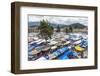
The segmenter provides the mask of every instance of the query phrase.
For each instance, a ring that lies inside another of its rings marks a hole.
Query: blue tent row
[[[54,53],[55,55],[59,55],[63,53],[69,49],[66,47],[62,47],[64,48],[61,48],[55,51]]]
[[[57,57],[63,53],[68,50],[68,47],[65,47],[58,49],[53,52],[52,55],[55,55],[53,56]],[[45,59],[50,59],[48,55],[44,56],[47,58]]]
[[[42,44],[38,44],[34,43],[35,44],[31,44],[28,48],[28,51],[31,51],[36,47],[40,46]]]
[[[80,46],[85,48],[86,47],[88,46],[88,41],[85,39],[83,39],[80,45]]]
[[[77,57],[77,53],[73,52],[70,48],[68,51],[64,52],[64,54],[63,54],[56,59],[66,60],[64,59],[70,59],[70,57],[68,56]]]

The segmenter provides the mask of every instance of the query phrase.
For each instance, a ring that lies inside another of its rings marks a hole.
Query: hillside
[[[68,25],[62,24],[52,23],[48,23],[55,28],[59,25],[60,28],[69,27],[80,29],[88,27],[84,25],[79,23],[75,23]],[[30,27],[38,27],[40,24],[40,22],[29,22],[28,25]]]

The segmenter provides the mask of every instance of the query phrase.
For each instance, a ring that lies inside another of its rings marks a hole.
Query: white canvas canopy
[[[33,56],[34,55],[42,51],[38,51],[35,49],[33,50],[32,51]]]
[[[52,41],[48,44],[50,45],[54,45],[58,43],[57,41]]]
[[[42,44],[40,43],[46,42],[46,40],[42,40],[38,42],[36,43],[38,44]]]
[[[53,50],[57,48],[57,46],[52,46],[51,49]]]
[[[79,40],[73,43],[74,44],[79,44],[83,41]]]

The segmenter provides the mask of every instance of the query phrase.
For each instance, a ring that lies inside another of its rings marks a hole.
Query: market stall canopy
[[[41,52],[40,50],[33,49],[32,52],[33,55],[37,54]]]
[[[82,51],[86,50],[78,45],[76,47],[75,45],[75,50],[79,52],[84,52]]]
[[[52,41],[48,44],[50,45],[54,45],[58,43],[59,42],[53,41]]]

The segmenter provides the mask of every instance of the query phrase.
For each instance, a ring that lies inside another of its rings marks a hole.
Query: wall
[[[11,13],[10,7],[11,9],[10,4],[12,2],[17,0],[1,0],[0,3],[0,76],[15,76],[17,75],[15,75],[11,73],[10,72],[10,64],[11,56],[10,58],[11,52],[11,39],[10,41],[11,35],[11,17],[10,13]],[[58,72],[46,73],[30,74],[22,74],[17,76],[22,76],[24,75],[25,76],[56,76],[54,75],[59,76],[86,76],[84,75],[89,76],[99,76],[100,72],[99,69],[100,71],[100,59],[99,58],[98,67],[99,66],[98,70],[86,70],[76,71]],[[94,6],[98,6],[99,12],[98,17],[100,17],[100,5],[99,7],[100,1],[98,0],[18,0],[16,1],[34,2],[53,3],[62,4],[66,4],[81,5]],[[100,34],[98,37],[99,40],[98,41],[99,44],[100,40]],[[98,24],[100,24],[99,19],[100,21],[100,18],[98,18]],[[100,30],[97,32],[100,33]],[[99,52],[98,53],[100,54],[100,51],[98,50]],[[99,57],[100,58],[100,55],[99,55],[98,59]],[[99,25],[98,28],[100,27]]]

